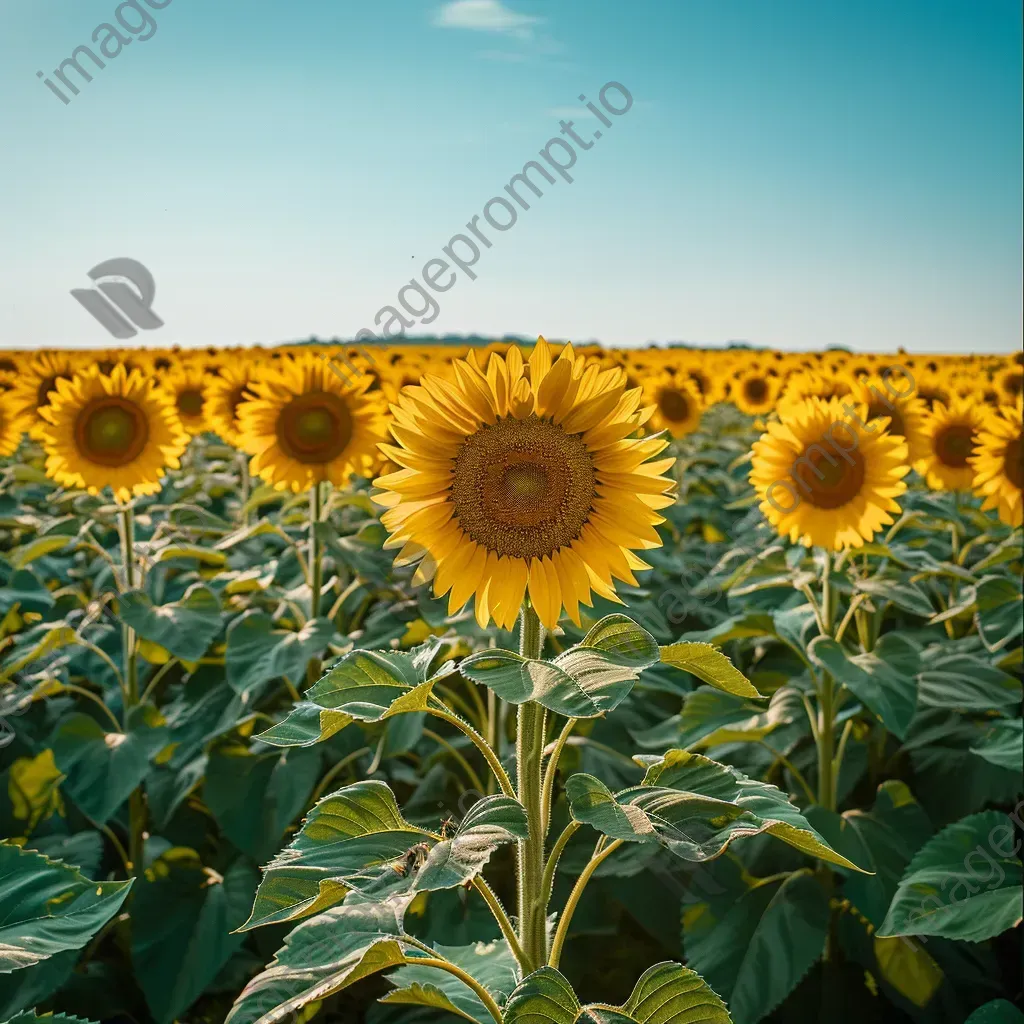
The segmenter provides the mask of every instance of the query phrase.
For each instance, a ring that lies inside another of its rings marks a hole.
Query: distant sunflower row
[[[142,350],[16,352],[0,355],[0,455],[14,455],[25,434],[45,450],[47,472],[61,484],[97,492],[109,486],[118,500],[157,492],[166,470],[177,468],[192,435],[212,432],[250,457],[249,470],[272,486],[300,491],[322,480],[342,486],[353,473],[369,477],[416,459],[447,473],[444,419],[454,414],[444,391],[472,405],[478,377],[497,389],[504,366],[524,366],[516,386],[530,387],[530,371],[512,340],[473,348],[404,344],[373,350],[314,344],[262,349]],[[663,432],[677,439],[697,429],[705,409],[725,401],[766,423],[766,431],[754,446],[751,476],[766,515],[782,534],[832,548],[868,540],[893,510],[911,467],[934,489],[976,492],[1007,523],[1020,526],[1022,514],[1021,426],[1022,364],[1018,356],[938,356],[784,352],[743,349],[700,351],[686,348],[614,349],[571,347],[573,374],[596,373],[595,381],[621,380],[622,393],[636,396],[636,416],[624,419],[625,436]],[[820,455],[822,434],[853,415],[861,427],[858,442],[842,459]],[[432,407],[425,420],[409,410]],[[777,501],[785,485],[794,499]]]

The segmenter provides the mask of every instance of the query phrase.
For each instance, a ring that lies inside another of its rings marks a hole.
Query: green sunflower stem
[[[518,707],[516,759],[517,794],[526,811],[529,836],[518,845],[517,883],[518,895],[518,921],[520,944],[532,970],[543,965],[547,958],[546,917],[546,901],[544,896],[545,836],[542,808],[542,755],[544,746],[546,717],[544,708],[532,701]],[[520,653],[526,658],[540,658],[543,646],[543,629],[535,611],[530,605],[524,605],[520,618]]]
[[[139,704],[138,668],[137,663],[137,638],[134,629],[122,624],[124,721],[122,728],[127,732],[129,711]],[[145,825],[145,805],[142,788],[138,786],[131,793],[129,799],[129,837],[128,860],[132,876],[137,876],[142,869]],[[132,505],[125,505],[121,509],[119,518],[121,549],[124,583],[124,591],[134,590],[137,584],[135,553],[135,530],[134,511]]]
[[[310,621],[319,618],[323,583],[322,551],[318,528],[323,516],[323,485],[317,481],[310,489],[308,552],[308,561],[309,583],[311,592],[310,603]],[[310,683],[315,682],[320,675],[321,663],[319,658],[313,657],[307,665],[307,678]]]

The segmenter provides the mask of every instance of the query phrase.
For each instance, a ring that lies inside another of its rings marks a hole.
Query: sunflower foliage
[[[289,1022],[580,1024],[601,1022],[1012,1021],[1019,990],[1022,598],[1020,423],[1014,398],[980,414],[963,397],[1014,388],[1013,368],[941,372],[913,364],[918,392],[871,411],[878,360],[815,354],[786,365],[779,354],[608,353],[597,370],[591,352],[503,346],[475,354],[423,349],[351,382],[327,375],[315,351],[251,358],[101,353],[92,369],[59,352],[31,357],[0,409],[0,1021]],[[847,395],[865,423],[880,415],[890,422],[835,472],[810,475],[798,516],[765,507],[765,489],[813,444]]]

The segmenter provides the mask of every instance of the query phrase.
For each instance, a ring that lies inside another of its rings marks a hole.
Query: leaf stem
[[[575,718],[568,718],[553,746],[547,761],[543,781],[541,811],[545,832],[550,826],[550,817],[553,789],[559,761],[567,740],[577,721]]]
[[[622,839],[616,839],[593,856],[577,880],[560,917],[553,940],[548,965],[557,969],[563,947],[573,915],[585,888],[597,867],[624,843]]]
[[[451,962],[438,956],[437,952],[407,936],[403,936],[401,941],[430,952],[433,956],[427,957],[405,957],[403,962],[407,965],[422,967],[432,967],[450,973],[461,981],[477,995],[497,1024],[502,1024],[502,1018],[501,1011],[494,999],[484,986],[466,972]]]
[[[516,792],[508,775],[505,771],[493,750],[486,741],[473,727],[447,708],[430,705],[425,709],[429,714],[448,722],[466,735],[474,744],[484,757],[505,795],[515,798]]]
[[[487,882],[482,876],[478,875],[473,878],[473,885],[482,896],[487,904],[512,952],[524,973],[524,977],[529,971],[529,963],[516,934],[515,928],[500,901]]]
[[[568,843],[581,826],[580,822],[572,820],[562,832],[555,844],[546,862],[542,884],[542,891],[544,895],[545,910],[550,899],[553,887],[554,878],[559,860]]]
[[[485,791],[485,785],[476,771],[461,752],[456,748],[444,737],[432,730],[424,727],[422,735],[432,740],[449,753],[462,768],[467,776],[471,787],[483,796]]]

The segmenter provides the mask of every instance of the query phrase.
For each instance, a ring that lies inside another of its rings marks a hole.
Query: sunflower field
[[[9,1024],[344,1022],[348,1024],[714,1024],[884,1022],[1020,1024],[1022,884],[1022,358],[1006,356],[934,356],[579,346],[537,343],[395,344],[361,350],[315,343],[256,349],[7,352],[0,356],[0,1018]]]

